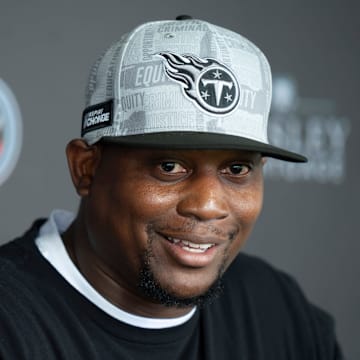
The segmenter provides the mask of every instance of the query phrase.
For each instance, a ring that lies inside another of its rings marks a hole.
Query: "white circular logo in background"
[[[21,115],[18,104],[11,90],[1,78],[0,81],[0,186],[6,181],[13,171],[17,163],[19,157],[22,144],[22,128]]]

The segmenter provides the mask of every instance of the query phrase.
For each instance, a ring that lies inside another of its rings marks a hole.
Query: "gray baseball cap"
[[[268,119],[272,93],[272,83],[270,65],[261,50],[243,36],[227,29],[199,20],[184,17],[180,20],[151,22],[143,24],[121,37],[119,41],[113,44],[94,65],[91,70],[86,93],[86,108],[83,113],[82,126],[82,136],[90,146],[100,140],[114,142],[128,146],[188,149],[234,149],[256,151],[268,156],[288,161],[299,162],[308,161],[304,156],[273,146],[268,142],[267,133]]]

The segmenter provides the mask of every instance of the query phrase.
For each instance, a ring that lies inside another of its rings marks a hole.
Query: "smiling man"
[[[267,139],[267,123],[271,99],[271,74],[267,60],[257,47],[240,35],[203,21],[181,17],[175,21],[161,21],[144,24],[124,36],[104,53],[91,70],[87,91],[81,138],[72,140],[66,150],[71,177],[81,201],[77,215],[61,210],[54,210],[48,219],[36,221],[29,231],[0,249],[0,359],[225,359],[282,360],[342,359],[335,337],[332,320],[326,313],[309,303],[293,279],[259,259],[239,253],[261,211],[263,195],[263,168],[266,157],[295,162],[307,161],[303,156],[272,146]]]
[[[220,287],[219,279],[238,253],[260,212],[262,200],[262,169],[263,161],[259,153],[236,150],[167,150],[132,148],[101,142],[97,145],[90,147],[81,140],[75,140],[68,145],[68,152],[75,186],[83,200],[77,219],[63,235],[65,242],[73,261],[100,292],[109,296],[112,303],[130,312],[150,317],[170,317],[187,313],[190,306],[200,304],[217,293]]]

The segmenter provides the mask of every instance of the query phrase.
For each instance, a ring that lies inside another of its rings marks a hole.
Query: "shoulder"
[[[32,227],[21,236],[0,247],[0,311],[9,307],[14,308],[22,302],[27,303],[26,301],[34,292],[39,276],[39,264],[41,261],[41,256],[38,251],[35,244],[35,239],[43,220],[35,221]],[[10,311],[4,311],[4,315]]]
[[[250,323],[252,328],[257,329],[256,337],[260,332],[263,339],[268,338],[280,343],[284,343],[283,337],[286,333],[286,340],[292,343],[297,353],[303,354],[303,358],[307,358],[308,354],[305,349],[313,353],[318,352],[325,359],[342,359],[337,346],[333,319],[329,314],[310,302],[297,282],[292,276],[276,268],[267,262],[254,256],[244,254],[240,254],[229,268],[224,277],[226,308],[233,308],[238,315],[246,318],[246,326]]]
[[[40,339],[40,330],[41,322],[38,314],[45,309],[41,282],[43,277],[42,258],[36,247],[34,241],[43,222],[42,220],[34,223],[34,225],[20,237],[15,239],[0,247],[0,334],[2,334],[0,341],[0,358],[26,358],[26,352],[31,346],[30,342],[36,338]]]
[[[282,296],[291,296],[291,294],[303,297],[303,293],[294,278],[285,272],[278,269],[266,261],[255,256],[242,253],[240,253],[229,268],[226,274],[226,281],[232,284],[237,284],[247,290],[260,295],[264,293],[268,294],[269,292],[273,295],[280,292]]]
[[[0,283],[8,278],[12,274],[16,273],[16,270],[19,270],[27,266],[31,260],[31,259],[37,251],[34,241],[38,234],[40,227],[44,223],[45,219],[40,219],[35,221],[31,227],[21,236],[5,244],[0,246]]]
[[[235,260],[224,277],[225,279],[225,292],[227,290],[230,297],[241,298],[245,297],[251,301],[252,306],[256,306],[257,312],[265,317],[271,317],[270,313],[287,319],[291,318],[300,318],[304,319],[314,315],[320,319],[331,319],[323,312],[319,312],[317,308],[309,302],[306,296],[296,280],[290,275],[278,269],[266,261],[255,256],[244,254],[240,254]]]

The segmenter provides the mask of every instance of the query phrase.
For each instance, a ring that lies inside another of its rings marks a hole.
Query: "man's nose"
[[[177,210],[180,215],[187,217],[192,217],[202,221],[206,221],[218,219],[224,219],[229,216],[229,207],[228,200],[229,194],[226,193],[224,184],[221,181],[215,174],[213,175],[203,174],[195,177],[189,182],[184,190],[184,194],[179,202],[177,206]]]

